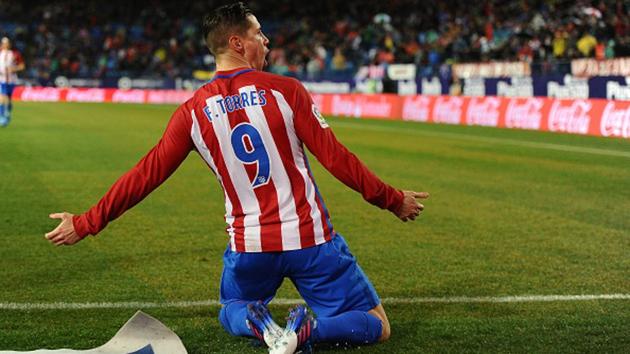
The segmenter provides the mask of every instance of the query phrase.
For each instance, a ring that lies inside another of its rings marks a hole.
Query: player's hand
[[[72,245],[78,242],[82,239],[76,232],[73,224],[72,219],[74,215],[66,212],[61,213],[55,213],[48,215],[52,219],[60,219],[61,221],[59,225],[53,230],[45,234],[45,238],[49,240],[52,243],[58,246],[63,245]]]
[[[409,220],[415,220],[420,214],[424,209],[424,205],[418,202],[417,199],[426,199],[429,197],[429,193],[425,192],[403,191],[404,195],[403,203],[399,209],[394,213],[398,218],[405,222]]]

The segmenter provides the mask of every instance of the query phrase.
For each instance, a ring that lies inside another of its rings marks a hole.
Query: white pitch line
[[[447,297],[422,297],[400,298],[383,298],[382,303],[387,304],[409,304],[432,303],[511,303],[534,302],[577,301],[608,300],[630,300],[630,294],[600,294],[598,295],[535,295],[488,297],[469,297],[465,296]],[[97,302],[75,303],[62,302],[42,303],[0,303],[0,310],[20,310],[24,311],[35,310],[73,310],[96,309],[137,309],[160,308],[183,308],[217,306],[221,305],[218,300],[202,300],[200,301],[158,302]],[[272,301],[272,305],[293,305],[303,303],[302,299],[295,299],[277,298]]]
[[[417,130],[406,129],[395,127],[374,126],[349,122],[334,122],[332,126],[336,126],[375,131],[390,131],[411,134],[415,134],[428,136],[449,138],[453,139],[474,141],[486,143],[498,143],[525,147],[560,151],[567,152],[573,152],[599,155],[630,158],[630,152],[598,148],[593,148],[560,144],[526,141],[514,139],[491,137],[486,137],[476,136],[458,133],[453,133]]]

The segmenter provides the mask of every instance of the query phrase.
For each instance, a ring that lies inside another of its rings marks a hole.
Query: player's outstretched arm
[[[414,198],[406,198],[403,192],[385,183],[365,166],[357,157],[338,141],[323,117],[316,108],[311,96],[301,84],[297,83],[293,91],[294,122],[296,134],[299,138],[325,168],[340,181],[352,189],[362,194],[363,198],[368,202],[383,209],[387,209],[405,221],[411,218],[417,207]]]
[[[62,213],[55,213],[48,215],[52,219],[60,219],[61,221],[57,227],[53,230],[45,234],[45,238],[49,240],[52,243],[58,246],[63,245],[72,245],[78,242],[83,239],[77,234],[73,224],[72,219],[74,215],[66,212]]]
[[[54,230],[46,234],[46,238],[57,245],[66,244],[73,244],[89,235],[95,235],[105,228],[107,224],[141,201],[168,178],[179,166],[193,148],[193,143],[190,136],[190,119],[187,113],[190,107],[187,102],[181,106],[173,115],[161,140],[131,169],[121,176],[105,194],[98,203],[83,214],[77,215],[62,213],[51,214],[51,218],[61,219],[59,226]]]
[[[404,197],[400,208],[395,211],[394,210],[394,214],[403,221],[405,222],[409,220],[415,220],[420,214],[424,209],[424,205],[418,202],[418,199],[426,199],[429,197],[429,193],[425,192],[403,191]]]

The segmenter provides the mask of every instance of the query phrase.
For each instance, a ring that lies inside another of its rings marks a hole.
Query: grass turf
[[[430,191],[425,212],[416,223],[400,223],[389,213],[372,207],[313,162],[315,178],[332,214],[333,224],[343,235],[382,297],[500,296],[534,294],[630,294],[630,141],[501,129],[331,118],[330,122],[338,137],[383,179],[396,187]],[[100,234],[72,247],[53,248],[42,236],[57,224],[46,216],[56,211],[82,212],[94,204],[120,174],[132,166],[158,140],[174,106],[16,103],[12,125],[0,131],[0,302],[179,301],[217,299],[222,255],[226,242],[222,194],[214,177],[194,153],[164,185]],[[365,353],[454,352],[627,352],[630,347],[630,300],[600,300],[575,302],[476,304],[397,304],[386,306],[394,334],[388,343],[356,350]],[[107,341],[135,310],[0,310],[0,349],[24,350],[45,347],[91,348]],[[260,348],[252,348],[247,340],[229,337],[217,322],[218,307],[147,310],[179,334],[190,353],[265,352]],[[288,281],[278,292],[278,298],[298,298]],[[271,309],[281,319],[288,307],[277,305]],[[326,352],[347,352],[347,348],[319,347]]]

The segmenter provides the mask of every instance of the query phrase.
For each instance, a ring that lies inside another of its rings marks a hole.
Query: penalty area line
[[[457,296],[451,297],[415,297],[399,298],[395,297],[381,298],[384,304],[394,304],[449,303],[512,303],[535,302],[578,301],[609,300],[630,300],[630,294],[599,294],[597,295],[524,295],[520,296],[480,297]],[[197,307],[220,306],[220,302],[216,300],[202,300],[196,301],[156,302],[94,302],[76,303],[66,302],[32,303],[0,302],[0,310],[20,310],[24,311],[37,310],[74,310],[97,309],[137,309],[160,308],[188,308]],[[293,305],[305,302],[301,299],[277,298],[272,301],[271,305]]]

